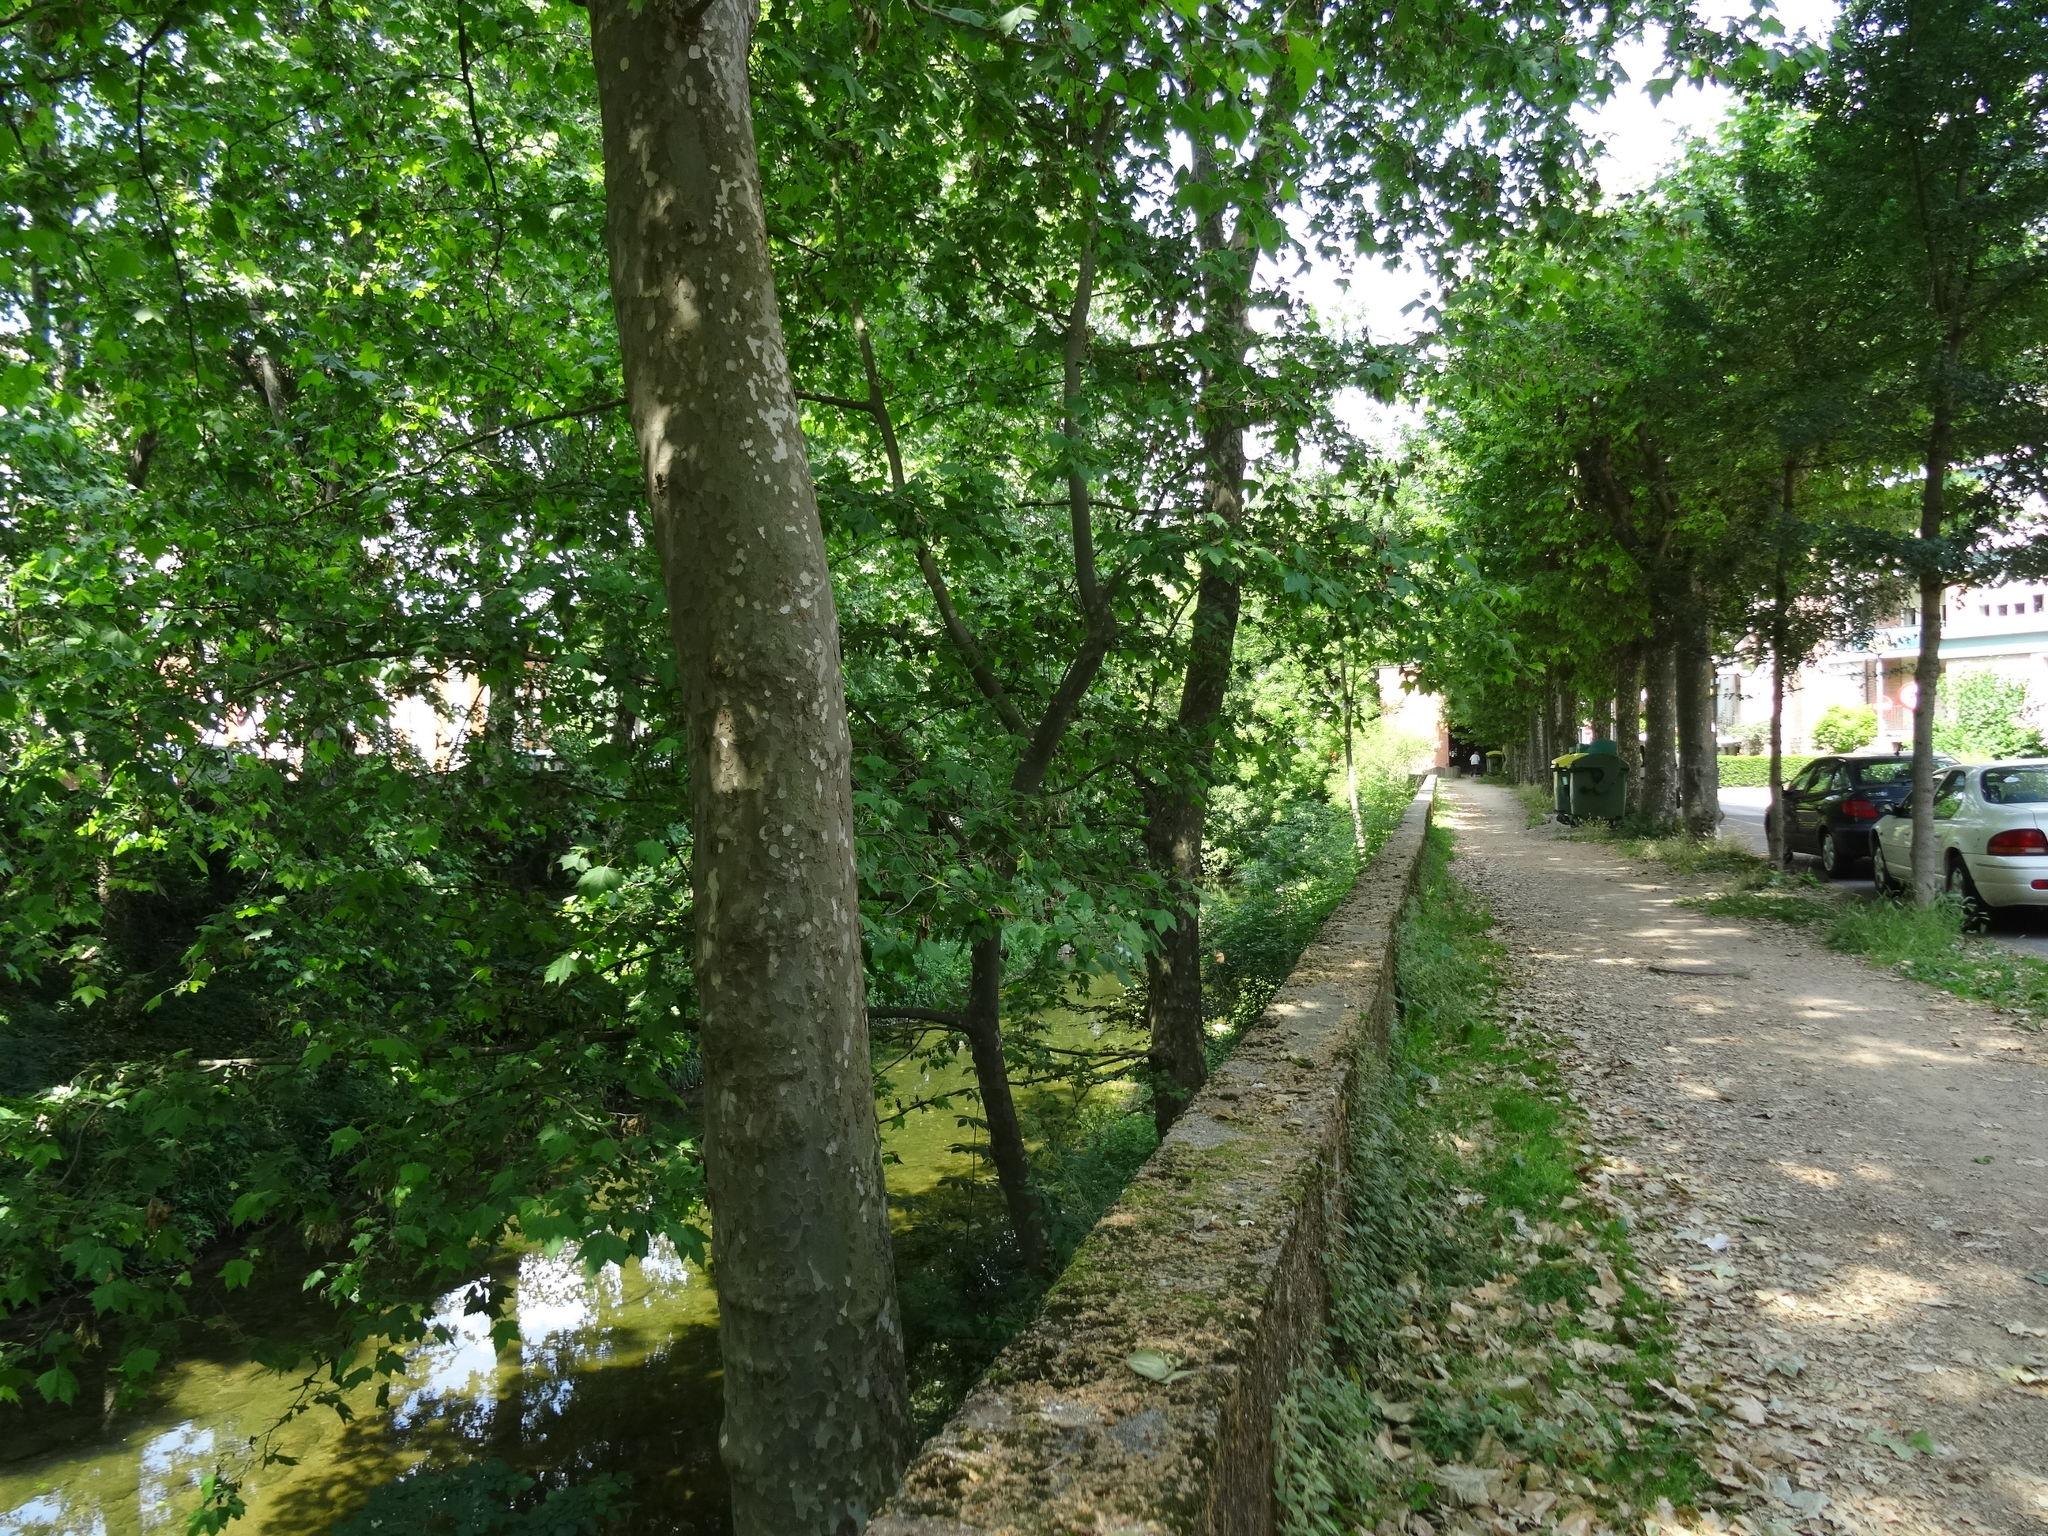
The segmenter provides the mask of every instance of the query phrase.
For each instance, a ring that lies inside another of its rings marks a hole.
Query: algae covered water
[[[721,1401],[715,1296],[704,1274],[662,1245],[643,1259],[588,1272],[574,1253],[511,1252],[495,1265],[518,1336],[496,1347],[487,1316],[467,1313],[467,1285],[438,1298],[434,1320],[449,1336],[415,1345],[380,1403],[375,1383],[352,1394],[348,1422],[321,1406],[281,1424],[300,1395],[300,1380],[255,1363],[248,1340],[285,1336],[310,1322],[311,1305],[285,1290],[240,1306],[237,1332],[202,1328],[178,1364],[162,1372],[152,1404],[108,1418],[80,1409],[16,1408],[0,1451],[0,1536],[153,1536],[184,1531],[202,1479],[218,1469],[242,1480],[249,1513],[230,1530],[272,1536],[323,1536],[338,1529],[415,1532],[421,1527],[400,1496],[411,1479],[460,1473],[482,1508],[504,1508],[507,1484],[533,1477],[549,1487],[626,1479],[625,1501],[605,1518],[604,1529],[714,1536],[726,1529],[726,1492],[716,1447]],[[928,1198],[981,1175],[979,1155],[962,1145],[965,1104],[917,1110],[883,1131],[892,1206],[899,1227],[922,1220]],[[957,1062],[897,1080],[900,1096],[922,1100],[966,1088],[966,1068]],[[1048,1023],[1062,1044],[1100,1043],[1101,1017],[1061,1012]],[[262,1466],[265,1446],[293,1460]]]
[[[159,1403],[103,1426],[82,1413],[45,1414],[11,1445],[0,1475],[0,1531],[10,1536],[110,1536],[183,1531],[202,1478],[219,1467],[245,1479],[246,1530],[327,1533],[364,1511],[377,1487],[418,1472],[492,1461],[562,1479],[608,1471],[631,1472],[635,1496],[661,1502],[664,1528],[697,1535],[722,1529],[716,1458],[718,1356],[715,1301],[705,1280],[670,1251],[655,1249],[647,1259],[588,1273],[575,1255],[520,1254],[509,1264],[510,1310],[519,1336],[502,1350],[492,1344],[488,1317],[466,1314],[467,1286],[440,1298],[434,1320],[450,1337],[417,1345],[380,1408],[375,1385],[352,1394],[348,1423],[323,1406],[279,1427],[298,1394],[298,1380],[258,1366],[232,1343],[213,1359],[199,1353],[166,1373]],[[265,1443],[297,1464],[259,1465]],[[289,1325],[282,1315],[253,1324]]]

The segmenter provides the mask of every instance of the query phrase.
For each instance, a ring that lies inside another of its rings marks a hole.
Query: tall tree
[[[752,122],[749,58],[757,12],[750,0],[716,0],[684,8],[599,0],[590,9],[603,126],[607,236],[624,371],[686,699],[694,820],[695,962],[704,1054],[705,1147],[726,1381],[722,1450],[732,1478],[735,1528],[749,1536],[834,1536],[857,1529],[892,1484],[906,1447],[904,1368],[869,1059],[853,835],[849,740],[833,591],[778,311]]]
[[[1844,11],[1828,54],[1807,88],[1820,218],[1835,249],[1884,300],[1872,362],[1884,420],[1903,441],[1917,437],[1921,488],[1918,540],[1909,557],[1919,588],[1919,636],[1913,742],[1913,884],[1917,900],[1931,901],[1944,881],[1933,828],[1934,728],[1939,700],[1944,593],[1968,571],[1985,532],[2039,487],[2042,407],[2023,377],[2026,358],[2048,340],[2048,262],[2039,235],[2048,214],[2048,78],[2038,66],[2048,42],[2048,7],[2036,0],[1859,0]],[[1973,486],[1959,495],[1957,475],[1968,474]]]

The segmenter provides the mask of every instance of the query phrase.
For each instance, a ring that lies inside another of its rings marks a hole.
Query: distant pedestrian
[[[1480,777],[1483,764],[1483,758],[1480,751],[1474,749],[1468,760],[1468,777]]]

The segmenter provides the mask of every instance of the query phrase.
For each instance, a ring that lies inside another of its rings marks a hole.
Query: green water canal
[[[373,1384],[352,1395],[348,1422],[322,1407],[285,1421],[299,1383],[255,1363],[245,1338],[289,1336],[305,1302],[283,1295],[242,1310],[233,1334],[201,1332],[182,1361],[165,1371],[150,1406],[108,1418],[83,1410],[20,1409],[0,1446],[0,1536],[147,1536],[184,1530],[202,1478],[218,1469],[241,1480],[249,1512],[234,1530],[271,1536],[321,1536],[365,1515],[399,1480],[496,1462],[560,1485],[612,1473],[628,1477],[630,1507],[606,1529],[714,1536],[726,1529],[723,1477],[718,1462],[719,1382],[715,1295],[703,1274],[669,1250],[658,1248],[645,1259],[588,1272],[574,1254],[510,1253],[500,1261],[518,1337],[495,1348],[487,1316],[465,1314],[466,1286],[439,1299],[434,1320],[447,1337],[415,1346],[381,1402]],[[923,1218],[935,1194],[981,1175],[983,1162],[958,1121],[976,1107],[965,1097],[951,1106],[915,1110],[884,1131],[888,1180],[900,1233]],[[969,1084],[964,1061],[891,1073],[897,1103],[958,1093]],[[1054,1044],[1124,1047],[1103,1012],[1055,1012],[1046,1022]],[[264,1445],[293,1460],[263,1465]],[[1113,1082],[1093,1095],[1124,1095],[1129,1085]]]

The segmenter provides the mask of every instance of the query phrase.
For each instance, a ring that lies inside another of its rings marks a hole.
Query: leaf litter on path
[[[2048,1300],[2039,1188],[2025,1126],[2039,1126],[2048,1088],[2042,1052],[2005,1046],[1959,1060],[1949,1040],[1982,1040],[2003,1028],[1991,1014],[1822,951],[1794,932],[1715,937],[1716,948],[1737,944],[1752,981],[1711,995],[1607,958],[1634,945],[1669,947],[1678,921],[1668,900],[1600,877],[1616,866],[1611,852],[1546,843],[1517,857],[1521,828],[1459,810],[1459,836],[1475,842],[1456,870],[1488,899],[1508,947],[1511,1009],[1559,1042],[1564,1075],[1598,1156],[1590,1182],[1615,1212],[1627,1210],[1640,1272],[1671,1312],[1675,1379],[1658,1397],[1707,1429],[1709,1496],[1674,1516],[1619,1516],[1615,1531],[1754,1532],[1758,1536],[2008,1536],[2048,1532]],[[1799,999],[1818,999],[1856,1044],[1834,1050]],[[1950,1185],[1953,1147],[1974,1142],[1993,1163],[1970,1162],[1967,1185]],[[1558,879],[1571,879],[1573,902],[1555,902]],[[1584,964],[1591,931],[1602,953]]]

